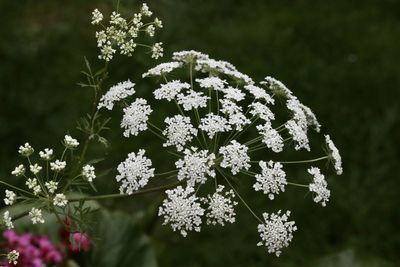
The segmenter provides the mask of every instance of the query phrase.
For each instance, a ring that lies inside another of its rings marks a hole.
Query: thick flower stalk
[[[309,131],[320,132],[321,126],[310,108],[305,105],[281,82],[268,76],[258,84],[247,75],[240,72],[230,63],[212,59],[207,55],[194,51],[184,51],[174,53],[171,61],[160,64],[142,74],[143,78],[153,77],[162,82],[155,86],[153,92],[154,100],[148,99],[122,92],[116,96],[113,86],[105,95],[113,93],[113,98],[106,104],[111,108],[118,102],[125,106],[121,125],[124,137],[133,137],[147,132],[162,140],[162,146],[158,148],[159,153],[171,154],[177,157],[167,172],[158,172],[150,159],[145,155],[144,146],[136,155],[133,151],[118,168],[117,182],[121,182],[121,193],[134,194],[136,190],[143,187],[155,176],[167,179],[176,178],[180,183],[177,187],[166,191],[167,196],[159,210],[159,215],[164,217],[164,224],[170,224],[173,230],[187,236],[190,231],[200,231],[204,220],[207,224],[222,225],[235,222],[237,199],[246,207],[259,223],[258,230],[262,241],[257,245],[264,245],[268,252],[279,256],[283,248],[289,245],[296,227],[294,222],[287,220],[291,212],[263,213],[262,220],[239,193],[240,179],[253,178],[253,190],[262,194],[266,201],[271,201],[285,192],[286,186],[295,186],[308,189],[313,195],[313,200],[323,206],[328,202],[330,194],[325,177],[316,165],[325,160],[330,161],[339,176],[342,172],[341,159],[338,151],[329,136],[325,135],[326,151],[319,151],[322,155],[316,158],[288,160],[277,160],[284,150],[312,152],[314,149],[309,139]],[[312,176],[311,181],[302,182],[286,175],[285,168],[286,164],[305,164],[304,171]],[[157,123],[155,117],[160,118],[157,107],[150,105],[155,100],[161,105],[172,105],[176,114],[166,115],[162,121]],[[214,184],[211,191],[204,185],[208,183]]]

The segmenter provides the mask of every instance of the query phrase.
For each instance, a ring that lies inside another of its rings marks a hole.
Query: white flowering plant
[[[290,220],[290,211],[263,212],[261,217],[241,193],[241,180],[252,179],[253,189],[267,203],[279,197],[289,185],[311,192],[314,202],[326,206],[330,196],[327,181],[318,164],[325,162],[331,163],[335,173],[340,176],[343,172],[341,158],[337,148],[327,134],[322,137],[324,145],[319,157],[289,160],[280,158],[283,151],[304,152],[298,155],[305,155],[315,148],[309,140],[310,130],[320,134],[321,127],[314,113],[305,105],[281,82],[269,76],[258,83],[228,62],[214,59],[203,53],[191,50],[172,53],[172,60],[159,64],[142,74],[143,81],[154,85],[151,98],[142,97],[136,89],[136,84],[128,79],[102,91],[108,75],[108,63],[118,50],[122,55],[131,56],[137,47],[147,47],[155,60],[162,56],[163,50],[160,42],[147,46],[136,41],[142,33],[153,39],[156,29],[162,28],[162,22],[157,18],[144,22],[153,15],[147,5],[143,4],[139,12],[130,19],[125,19],[117,11],[111,14],[109,22],[105,23],[103,14],[97,8],[92,14],[92,24],[103,28],[95,33],[100,51],[99,59],[106,62],[104,67],[95,72],[87,60],[84,74],[87,80],[79,85],[93,89],[94,97],[91,113],[79,121],[78,128],[86,137],[81,141],[65,134],[61,154],[47,147],[37,154],[29,142],[21,146],[18,151],[25,161],[10,172],[24,182],[26,189],[1,181],[6,186],[4,204],[30,203],[33,207],[23,213],[12,216],[9,211],[4,211],[2,223],[7,228],[14,228],[13,221],[28,215],[34,225],[44,223],[43,212],[51,212],[62,225],[67,219],[79,225],[82,221],[79,216],[85,216],[87,211],[82,213],[82,205],[85,201],[121,197],[127,197],[156,191],[165,192],[166,196],[158,210],[158,215],[175,231],[186,237],[193,231],[200,232],[203,225],[224,225],[236,222],[236,206],[243,205],[258,222],[257,230],[261,240],[257,245],[266,247],[267,252],[279,256],[284,248],[289,245],[297,228],[295,222]],[[96,191],[96,160],[86,160],[88,145],[109,144],[102,132],[108,128],[108,112],[121,106],[123,113],[120,124],[122,138],[135,138],[140,135],[149,134],[155,141],[145,145],[137,151],[131,151],[123,162],[116,166],[115,182],[119,184],[119,193],[102,195]],[[285,167],[290,164],[298,164],[310,178],[306,183],[286,175]],[[145,149],[156,149],[165,159],[171,158],[160,170]],[[157,178],[161,185],[146,188],[150,181]],[[88,196],[73,197],[74,192],[89,194]],[[170,106],[167,112],[159,106]],[[15,260],[17,254],[13,253],[9,258]]]

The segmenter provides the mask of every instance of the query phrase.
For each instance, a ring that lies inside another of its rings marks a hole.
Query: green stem
[[[324,157],[320,157],[315,159],[306,160],[294,161],[280,161],[281,164],[295,164],[308,163],[320,161],[328,158],[328,156],[322,156]]]
[[[69,199],[69,202],[75,202],[93,200],[100,200],[114,198],[120,198],[145,194],[160,191],[171,188],[175,187],[183,182],[181,181],[171,184],[157,187],[146,189],[141,190],[134,192],[130,195],[126,194],[110,194],[104,195],[92,196],[77,198],[73,198]]]
[[[245,143],[243,144],[247,146],[249,145],[257,142],[263,139],[263,136],[258,136],[260,137],[257,137]]]
[[[299,184],[297,183],[287,182],[287,184],[296,186],[301,187],[309,188],[309,186],[307,185]]]
[[[255,124],[253,123],[256,123],[259,118],[257,115],[254,120],[249,124],[241,131],[235,133],[228,142],[231,141],[231,140],[236,138],[236,139],[238,138],[244,133],[253,125]]]
[[[160,138],[164,141],[167,141],[167,139],[163,136],[159,134],[155,131],[153,130],[149,127],[150,128],[148,128],[150,132],[151,132],[155,135]]]
[[[260,223],[264,223],[255,213],[244,200],[236,190],[230,182],[228,178],[224,175],[223,171],[219,168],[216,169],[219,171],[220,175],[221,174],[228,184],[232,189],[244,205],[251,213]]]
[[[0,183],[14,189],[24,193],[35,197],[36,196],[32,193],[20,188],[7,183],[8,182],[1,181],[0,179]]]
[[[174,173],[178,171],[179,170],[172,170],[170,171],[169,171],[161,173],[155,173],[154,176],[161,176]]]

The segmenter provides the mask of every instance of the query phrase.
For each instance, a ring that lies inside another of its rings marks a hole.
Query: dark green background
[[[325,210],[313,203],[310,196],[290,190],[284,195],[285,200],[267,209],[291,209],[299,228],[290,247],[277,259],[254,245],[258,240],[255,222],[245,210],[239,209],[238,223],[224,228],[206,228],[199,234],[192,234],[185,239],[157,222],[152,226],[150,240],[155,247],[159,266],[400,266],[400,200],[399,196],[400,130],[399,126],[400,54],[400,2],[395,0],[365,1],[260,0],[246,1],[163,0],[149,2],[149,6],[165,23],[159,40],[164,41],[167,59],[173,51],[191,49],[202,51],[214,58],[228,60],[258,81],[268,74],[282,80],[306,104],[314,110],[325,131],[329,132],[340,150],[344,163],[344,174],[339,177],[328,177],[333,196]],[[18,146],[27,140],[36,147],[59,147],[62,136],[67,132],[76,133],[75,120],[89,111],[91,92],[76,85],[82,78],[80,72],[84,67],[83,56],[87,56],[91,62],[96,62],[97,51],[94,35],[95,28],[90,24],[90,12],[96,7],[108,13],[116,2],[110,1],[1,0],[0,5],[0,173],[2,179],[12,180],[9,174],[16,164]],[[132,58],[116,58],[111,65],[109,85],[128,78],[137,80],[145,70],[155,64],[146,54],[138,53]],[[124,158],[130,147],[146,145],[146,138],[138,142],[121,139],[121,130],[115,127],[107,135],[111,142],[110,150],[94,149],[91,153],[109,154],[107,163],[111,166]],[[122,202],[109,203],[111,207],[132,206],[136,210],[135,198]],[[116,187],[112,178],[98,181],[99,188]],[[122,7],[130,8],[138,6],[136,1],[121,0]],[[116,111],[112,124],[117,127],[121,114]],[[253,201],[262,205],[258,195]]]

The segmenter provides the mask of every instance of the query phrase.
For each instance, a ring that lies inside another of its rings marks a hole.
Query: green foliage
[[[97,224],[94,229],[94,234],[97,238],[92,254],[89,266],[104,267],[129,267],[133,266],[156,267],[157,265],[155,254],[149,239],[140,227],[143,216],[140,213],[132,216],[119,212],[115,212],[111,213],[106,211],[101,211],[98,215]]]

